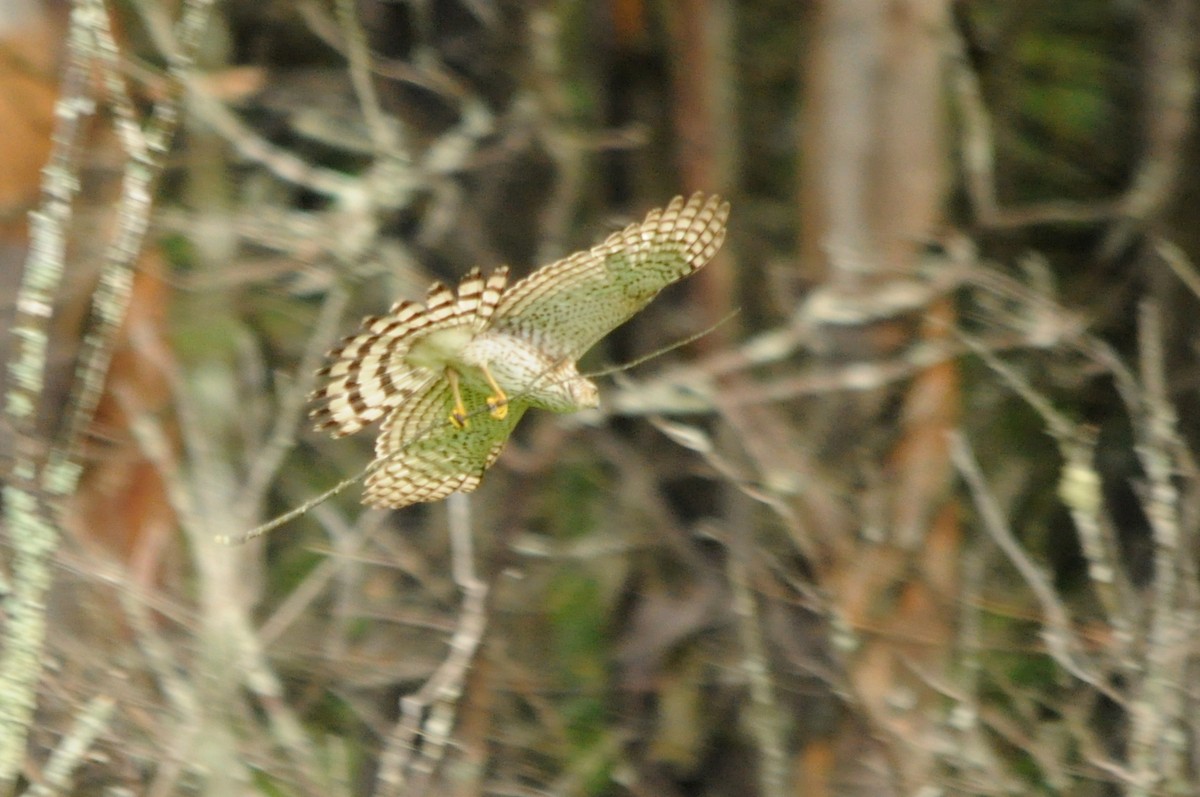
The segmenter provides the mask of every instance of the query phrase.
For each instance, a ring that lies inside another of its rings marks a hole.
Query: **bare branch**
[[[1101,673],[1090,671],[1081,658],[1081,647],[1071,626],[1068,611],[1050,581],[1032,561],[1010,529],[997,502],[987,486],[982,473],[963,436],[955,431],[950,437],[952,460],[969,487],[984,528],[1008,558],[1034,593],[1042,609],[1046,626],[1043,637],[1050,655],[1064,669],[1119,704],[1124,704],[1124,698],[1107,683]]]
[[[412,778],[418,791],[424,787],[444,756],[468,670],[487,627],[488,619],[485,609],[489,586],[475,575],[469,497],[455,493],[447,499],[449,528],[452,549],[454,578],[463,595],[457,628],[450,640],[447,656],[435,672],[416,692],[401,699],[401,714],[380,760],[377,794],[381,797],[403,794]],[[418,739],[423,743],[418,753]]]

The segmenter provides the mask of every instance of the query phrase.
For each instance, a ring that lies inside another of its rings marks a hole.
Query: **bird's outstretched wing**
[[[507,283],[507,268],[498,269],[485,279],[477,267],[464,277],[455,291],[440,282],[432,284],[425,303],[402,301],[395,303],[387,314],[365,318],[360,332],[347,338],[329,354],[330,363],[318,373],[326,382],[309,397],[321,404],[309,414],[316,428],[338,437],[350,434],[383,416],[386,412],[428,389],[431,383],[444,377],[442,373],[410,362],[408,356],[414,346],[432,335],[460,328],[473,335],[487,328]]]
[[[516,335],[530,342],[554,359],[575,361],[605,335],[647,305],[663,288],[706,265],[724,242],[729,205],[718,196],[696,193],[686,200],[681,196],[672,200],[666,208],[651,211],[642,223],[634,224],[610,236],[603,243],[536,270],[503,293],[492,320],[492,329]]]
[[[411,396],[386,418],[376,443],[376,459],[367,479],[363,502],[372,506],[398,508],[415,503],[439,500],[456,491],[471,492],[477,487],[485,470],[493,464],[528,405],[515,400],[509,403],[506,417],[499,421],[488,412],[485,394],[464,383],[459,387],[468,413],[466,428],[457,428],[449,420],[454,404],[452,389],[444,378],[430,383],[420,392]]]

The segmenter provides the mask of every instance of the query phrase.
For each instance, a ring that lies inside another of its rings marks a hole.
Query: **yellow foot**
[[[507,398],[502,396],[489,396],[486,401],[491,416],[497,420],[503,420],[508,414]]]
[[[459,429],[465,429],[469,427],[468,414],[462,399],[459,384],[458,373],[447,366],[445,374],[451,386],[454,402],[454,406],[449,417],[451,424]]]
[[[508,410],[508,399],[504,391],[497,383],[490,371],[486,365],[479,366],[489,386],[494,390],[494,395],[490,396],[486,399],[486,403],[492,417],[497,420],[502,420],[507,416]]]

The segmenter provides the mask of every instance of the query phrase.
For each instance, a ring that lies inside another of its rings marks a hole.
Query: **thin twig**
[[[749,730],[755,740],[759,754],[758,785],[764,797],[785,797],[789,792],[789,762],[784,739],[783,716],[778,705],[768,649],[764,638],[759,607],[750,582],[750,564],[755,548],[753,537],[754,524],[750,520],[747,500],[735,494],[732,499],[738,508],[732,521],[732,532],[726,566],[732,597],[732,604],[741,650],[741,667],[748,684],[752,708],[749,720]]]
[[[344,36],[351,80],[373,144],[377,158],[393,158],[401,156],[397,125],[399,121],[384,114],[373,82],[371,56],[363,30],[358,20],[357,5],[353,0],[337,0],[336,5],[340,27]]]
[[[960,336],[972,351],[1041,417],[1051,438],[1055,441],[1064,460],[1059,486],[1059,496],[1072,516],[1088,566],[1088,572],[1098,597],[1117,633],[1115,638],[1120,642],[1129,639],[1135,626],[1134,611],[1137,604],[1126,570],[1119,566],[1118,544],[1110,524],[1102,518],[1103,502],[1100,486],[1101,479],[1095,468],[1095,442],[1092,435],[1072,421],[1017,373],[974,338],[965,334]]]
[[[1128,793],[1137,797],[1159,794],[1166,782],[1182,769],[1186,732],[1181,723],[1184,703],[1181,699],[1188,657],[1189,638],[1197,626],[1196,606],[1184,607],[1179,600],[1181,558],[1192,554],[1183,548],[1178,514],[1179,498],[1171,452],[1177,447],[1177,417],[1167,395],[1164,354],[1162,348],[1162,323],[1158,306],[1148,299],[1141,304],[1139,316],[1139,357],[1146,402],[1140,423],[1135,424],[1140,438],[1137,451],[1148,480],[1143,503],[1154,541],[1154,579],[1148,601],[1149,616],[1145,657],[1139,668],[1138,695],[1130,704],[1130,765],[1134,778]]]
[[[75,717],[71,729],[55,748],[43,771],[42,780],[24,793],[28,797],[49,797],[53,795],[71,793],[73,789],[72,775],[79,766],[99,735],[106,729],[116,703],[111,697],[102,695],[93,698]]]
[[[1078,659],[1080,646],[1072,630],[1068,612],[1055,590],[1050,580],[1032,560],[1013,534],[963,435],[956,431],[949,434],[951,458],[970,490],[984,529],[993,539],[1029,586],[1042,609],[1045,626],[1042,636],[1051,657],[1068,672],[1088,684],[1120,705],[1125,705],[1125,699],[1099,674],[1089,671]]]
[[[443,757],[467,673],[487,626],[488,617],[485,609],[488,587],[475,573],[468,498],[460,493],[448,497],[448,522],[453,559],[452,571],[463,596],[457,629],[451,639],[447,656],[417,692],[401,699],[401,715],[381,756],[377,794],[381,797],[394,797],[404,792],[411,773],[419,783],[427,782]],[[423,739],[419,758],[417,745],[419,739]]]
[[[348,300],[347,291],[335,285],[327,295],[296,371],[298,378],[289,382],[278,398],[278,405],[270,433],[261,451],[256,454],[247,473],[235,516],[252,517],[258,514],[270,482],[294,445],[296,427],[301,417],[321,359],[336,333],[337,324],[342,317]]]

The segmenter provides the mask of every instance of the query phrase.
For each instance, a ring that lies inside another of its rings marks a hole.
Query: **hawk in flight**
[[[494,462],[521,416],[531,406],[565,413],[598,405],[597,386],[578,372],[575,361],[603,337],[647,305],[662,289],[706,265],[722,245],[730,205],[717,196],[697,193],[686,199],[680,196],[596,246],[543,267],[509,286],[507,266],[485,276],[476,267],[453,289],[439,282],[432,286],[424,303],[400,301],[385,315],[363,319],[362,329],[328,354],[330,363],[318,373],[325,383],[310,398],[319,404],[310,414],[317,428],[340,438],[384,418],[363,498],[365,504],[393,508],[442,499],[455,491],[470,492],[479,485],[483,472]]]

